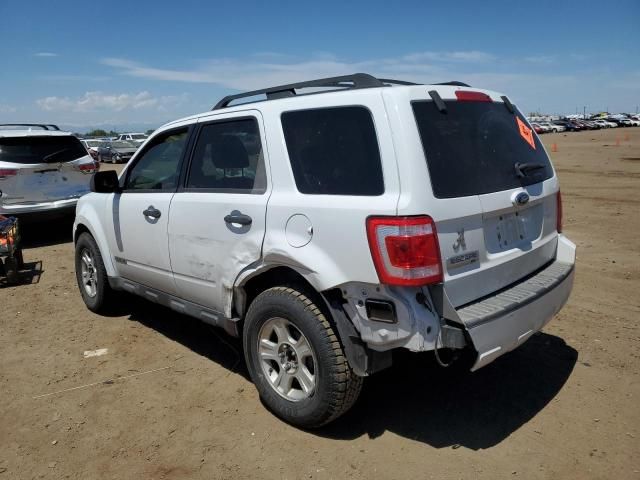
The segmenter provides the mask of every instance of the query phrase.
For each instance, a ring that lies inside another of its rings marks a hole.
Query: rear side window
[[[447,198],[477,195],[510,189],[543,181],[552,177],[553,173],[549,160],[538,137],[532,132],[527,136],[529,128],[520,112],[510,113],[502,102],[446,101],[446,111],[441,113],[432,101],[418,101],[412,103],[414,113],[427,162],[434,194],[437,198]],[[516,167],[516,163],[529,165],[524,176],[519,176]]]
[[[282,123],[285,139],[297,189],[303,194],[318,194],[364,196],[376,196],[384,193],[384,185],[380,154],[371,113],[365,107],[351,106],[288,112],[282,114]]]
[[[204,125],[201,130],[196,145],[189,171],[186,188],[190,190],[196,189],[216,192],[237,193],[251,193],[260,194],[266,192],[266,174],[259,130],[256,119],[251,118],[218,122]]]
[[[72,136],[28,136],[26,137],[0,138],[0,161],[22,164],[57,163],[61,163],[72,161],[87,155],[87,151],[76,137]]]

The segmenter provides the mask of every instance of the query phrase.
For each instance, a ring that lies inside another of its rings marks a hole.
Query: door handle
[[[161,212],[157,209],[151,205],[147,209],[142,212],[145,217],[150,217],[156,219],[160,218],[161,216]]]
[[[251,217],[247,215],[239,213],[232,213],[224,217],[224,221],[229,224],[233,223],[238,224],[245,226],[251,225],[252,221]]]

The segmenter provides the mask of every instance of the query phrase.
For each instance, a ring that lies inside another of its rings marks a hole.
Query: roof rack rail
[[[5,124],[0,124],[0,127],[38,127],[43,129],[44,130],[53,130],[60,131],[60,129],[57,125],[51,124],[42,124],[20,123],[7,123]]]
[[[436,83],[433,85],[441,85],[456,86],[467,87],[471,87],[471,86],[465,83],[458,81],[450,81],[448,82]]]
[[[391,79],[378,79],[382,82],[386,84],[392,84],[404,86],[411,86],[422,85],[417,83],[407,81]]]
[[[401,80],[387,79],[379,79],[369,74],[363,73],[355,73],[355,74],[325,78],[283,85],[225,96],[211,110],[216,110],[228,107],[234,101],[239,99],[252,97],[260,95],[265,95],[268,100],[297,96],[296,89],[311,88],[361,89],[366,88],[383,87],[391,85],[413,86],[421,84]],[[448,85],[455,86],[470,87],[470,85],[457,81],[449,81],[451,82],[437,83],[433,85]]]
[[[310,88],[329,88],[333,87],[337,88],[354,89],[381,87],[385,86],[384,82],[368,74],[362,73],[356,73],[349,75],[332,77],[278,86],[231,95],[226,96],[215,105],[211,110],[216,110],[227,107],[232,101],[264,94],[267,98],[267,100],[280,98],[291,97],[296,95],[295,89]],[[386,82],[391,84],[391,81]]]

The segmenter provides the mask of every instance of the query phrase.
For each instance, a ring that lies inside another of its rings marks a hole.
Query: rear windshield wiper
[[[57,156],[70,150],[69,148],[66,148],[59,150],[45,156],[41,159],[46,163],[50,161],[49,160]]]
[[[528,173],[533,171],[546,168],[544,164],[535,162],[522,163],[516,162],[514,165],[517,177],[524,178]]]

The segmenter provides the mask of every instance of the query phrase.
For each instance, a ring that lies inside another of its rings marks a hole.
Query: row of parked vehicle
[[[128,162],[138,148],[149,136],[142,133],[126,133],[114,138],[89,138],[81,139],[81,142],[93,159],[99,163],[105,162],[116,163],[124,163]]]
[[[609,128],[626,127],[640,126],[640,115],[634,115],[630,114],[616,116],[592,118],[588,120],[584,119],[567,118],[551,121],[532,121],[531,125],[537,134],[548,133],[556,133],[566,131],[572,131],[593,130]]]

